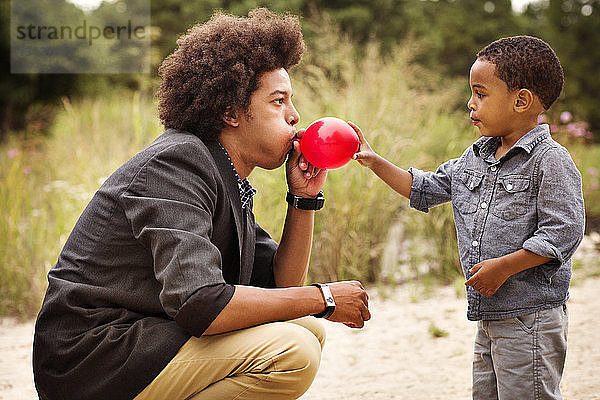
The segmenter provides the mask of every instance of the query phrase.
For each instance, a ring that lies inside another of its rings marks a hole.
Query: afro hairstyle
[[[258,89],[259,80],[262,73],[282,68],[288,69],[299,63],[305,48],[299,20],[296,16],[286,15],[280,16],[264,8],[259,8],[249,12],[248,17],[237,17],[216,12],[207,23],[195,25],[177,40],[177,47],[174,52],[165,58],[159,68],[161,83],[157,93],[159,117],[165,127],[189,132],[207,141],[215,140],[225,125],[223,117],[232,110],[248,110],[252,93]]]

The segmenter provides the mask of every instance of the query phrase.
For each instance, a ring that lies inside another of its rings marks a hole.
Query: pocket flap
[[[529,188],[530,180],[528,177],[520,176],[508,176],[501,179],[502,184],[505,190],[510,193],[514,193],[524,191]]]
[[[459,176],[460,180],[471,190],[473,190],[481,184],[483,177],[483,173],[477,171],[466,169],[461,172]]]

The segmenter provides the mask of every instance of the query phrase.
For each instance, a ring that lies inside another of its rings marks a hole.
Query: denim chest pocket
[[[479,201],[479,188],[483,179],[483,173],[473,170],[467,169],[459,172],[459,184],[457,185],[456,192],[454,196],[454,203],[460,212],[467,214],[476,212]]]
[[[530,177],[521,175],[507,175],[509,176],[500,177],[497,183],[492,210],[494,215],[505,220],[511,220],[527,213],[530,205],[531,192],[530,187]]]

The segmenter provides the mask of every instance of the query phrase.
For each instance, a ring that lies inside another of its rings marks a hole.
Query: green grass
[[[446,337],[450,334],[448,332],[438,327],[433,323],[435,322],[431,322],[428,328],[428,331],[433,337],[438,338]]]

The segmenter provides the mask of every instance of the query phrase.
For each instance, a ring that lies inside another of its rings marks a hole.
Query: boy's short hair
[[[259,79],[262,73],[282,68],[288,69],[298,63],[305,48],[299,18],[289,15],[279,16],[264,8],[259,8],[250,12],[246,18],[216,13],[207,23],[195,25],[177,40],[177,49],[163,61],[159,68],[159,74],[162,79],[157,95],[160,120],[166,128],[172,128],[189,132],[205,140],[214,140],[225,126],[223,118],[226,112],[238,109],[248,110],[252,93],[258,89]]]
[[[511,91],[524,88],[532,91],[540,100],[546,111],[554,103],[561,93],[564,81],[563,69],[555,53],[549,45],[541,39],[530,36],[515,36],[497,40],[482,49],[477,55],[478,59],[489,62],[495,65],[495,72],[499,79],[505,82]]]

